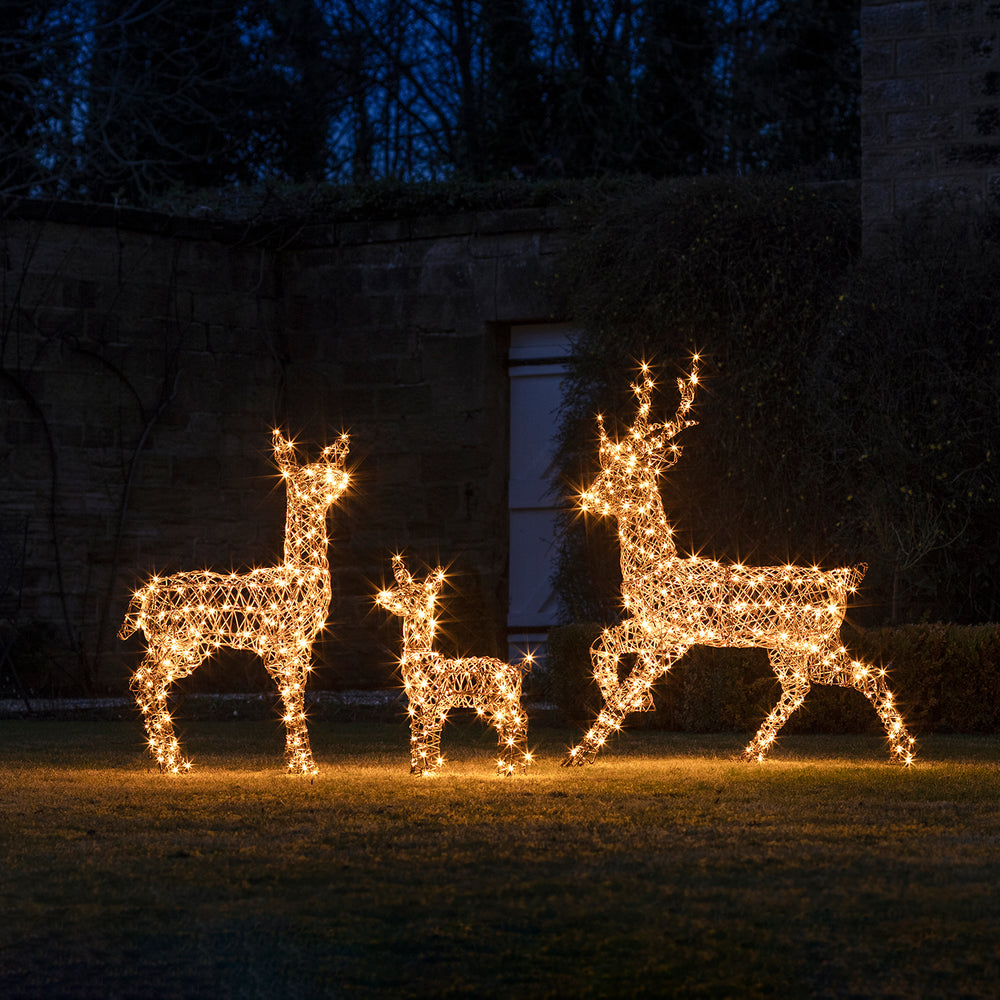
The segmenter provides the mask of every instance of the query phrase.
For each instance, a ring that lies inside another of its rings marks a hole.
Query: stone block
[[[864,81],[862,89],[862,102],[866,112],[908,109],[922,107],[928,104],[927,85],[923,78],[897,78],[884,80]]]
[[[551,297],[541,263],[536,257],[514,257],[495,262],[482,261],[476,269],[477,311],[487,321],[507,323],[528,322],[545,318],[551,305]]]
[[[918,176],[930,174],[935,168],[934,150],[928,146],[911,147],[891,148],[883,150],[872,150],[865,153],[862,158],[862,176],[865,181],[883,179],[891,181],[901,176]]]
[[[478,212],[475,216],[475,233],[482,235],[509,233],[522,233],[535,235],[545,230],[558,225],[558,221],[554,216],[553,211],[547,208],[528,208]]]
[[[1000,135],[1000,105],[994,104],[967,109],[965,113],[965,124],[964,133],[966,137],[975,139],[992,137]]]
[[[929,12],[926,0],[897,0],[893,2],[877,5],[863,4],[860,21],[863,45],[867,45],[870,39],[895,38],[908,35],[919,34],[927,29],[929,22]]]
[[[933,31],[954,31],[975,26],[980,5],[976,0],[930,0],[930,26]]]
[[[471,285],[471,262],[470,245],[467,239],[456,240],[448,239],[436,243],[426,249],[420,262],[420,276],[417,290],[424,294],[435,294],[445,296],[465,292]]]
[[[954,71],[962,66],[963,51],[958,37],[950,35],[932,35],[928,36],[901,40],[896,43],[895,73],[902,77]]]
[[[980,74],[967,75],[968,93],[969,98],[973,100],[984,97],[1000,97],[1000,72],[993,70]]]
[[[949,170],[956,168],[970,168],[974,170],[1000,165],[1000,144],[968,142],[948,145],[942,148],[939,154],[940,164],[942,168]]]
[[[951,73],[935,74],[926,78],[926,86],[929,106],[936,109],[962,106],[968,101],[970,92],[970,78],[968,73]]]
[[[121,428],[111,418],[110,414],[106,415],[103,422],[97,423],[92,417],[105,416],[100,414],[92,414],[91,419],[79,429],[79,446],[86,449],[102,449],[107,450],[119,448],[121,444],[120,433]],[[123,455],[117,454],[111,464],[119,470],[123,467]]]
[[[896,71],[896,45],[891,40],[866,42],[862,47],[861,55],[862,78],[866,81],[871,81],[893,77]]]
[[[880,113],[874,113],[861,115],[861,131],[862,157],[870,150],[881,147],[885,141],[884,116]]]
[[[54,444],[59,448],[79,448],[83,446],[83,426],[78,422],[61,422],[50,424],[50,430]]]
[[[96,309],[103,298],[102,294],[105,290],[104,283],[91,279],[86,279],[71,277],[65,277],[59,280],[61,305],[81,309]]]
[[[422,273],[422,269],[407,263],[399,263],[388,267],[376,266],[366,266],[358,270],[363,294],[371,296],[386,295],[404,295],[412,289],[420,287]]]
[[[962,61],[963,67],[974,72],[1000,67],[1000,45],[998,45],[998,36],[996,32],[987,33],[969,33],[963,38]]]
[[[475,219],[468,214],[451,214],[447,215],[423,216],[409,220],[408,236],[409,240],[431,240],[436,246],[450,238],[468,236],[475,228]]]
[[[474,259],[486,259],[493,260],[511,256],[520,257],[528,256],[533,257],[538,256],[541,233],[535,232],[529,233],[515,232],[513,233],[500,233],[488,236],[482,236],[469,243],[469,254]]]
[[[459,326],[468,310],[468,305],[472,298],[470,294],[454,295],[427,294],[416,293],[408,299],[405,310],[405,320],[416,328],[430,332],[454,332]]]
[[[945,141],[958,138],[961,133],[961,114],[957,111],[940,111],[925,110],[907,112],[889,113],[886,117],[887,142],[889,146],[896,144],[924,144],[930,142]]]
[[[376,390],[376,410],[379,421],[387,421],[398,428],[402,424],[410,431],[426,423],[434,407],[434,387],[427,383],[416,385],[406,385],[384,386]]]

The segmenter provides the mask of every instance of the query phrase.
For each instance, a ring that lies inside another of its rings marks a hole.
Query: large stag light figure
[[[836,684],[857,689],[871,701],[886,730],[892,761],[910,764],[915,748],[885,682],[885,671],[852,659],[838,639],[848,600],[864,574],[865,566],[824,570],[791,565],[754,567],[678,555],[663,509],[658,480],[682,453],[675,436],[696,422],[688,419],[698,381],[698,356],[694,357],[689,378],[678,380],[681,400],[675,417],[666,423],[649,422],[653,381],[644,363],[641,380],[632,385],[639,406],[634,424],[622,441],[609,438],[599,415],[601,471],[592,486],[580,495],[581,510],[617,518],[622,576],[622,606],[627,617],[618,625],[604,630],[591,651],[595,675],[606,701],[593,726],[563,764],[591,763],[611,732],[620,728],[627,712],[653,708],[651,685],[693,645],[766,648],[783,695],[742,754],[745,761],[763,761],[781,727],[803,701],[812,683]],[[620,681],[618,668],[631,654],[635,667]]]
[[[498,775],[509,776],[532,761],[526,746],[526,717],[521,706],[522,673],[532,665],[530,653],[519,667],[493,657],[447,658],[433,648],[436,629],[435,605],[445,579],[445,572],[438,566],[422,580],[415,579],[407,569],[402,556],[397,554],[392,561],[397,586],[379,591],[375,602],[402,619],[403,647],[400,665],[408,700],[411,723],[411,774],[433,775],[443,764],[440,748],[441,731],[451,709],[461,707],[472,708],[496,728],[500,753],[496,762]]]
[[[273,430],[273,452],[286,488],[286,517],[283,561],[277,565],[228,574],[202,570],[152,578],[134,594],[119,636],[124,639],[138,629],[145,634],[148,649],[130,684],[144,719],[150,749],[162,770],[176,773],[188,769],[191,763],[182,756],[166,701],[171,683],[192,673],[210,653],[221,647],[253,651],[259,656],[278,687],[283,704],[286,735],[285,756],[289,772],[316,774],[305,721],[304,698],[313,640],[324,625],[331,598],[326,514],[350,482],[345,463],[348,450],[347,434],[323,450],[318,462],[299,465],[294,444]]]

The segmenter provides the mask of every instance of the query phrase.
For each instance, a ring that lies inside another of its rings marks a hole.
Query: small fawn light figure
[[[305,719],[305,688],[314,638],[324,626],[331,598],[326,513],[348,486],[349,474],[345,467],[349,441],[347,434],[323,450],[317,462],[299,465],[294,444],[275,429],[272,442],[276,462],[286,487],[286,516],[283,560],[279,565],[228,574],[199,570],[152,578],[135,592],[119,636],[123,640],[138,629],[146,635],[147,651],[130,684],[143,717],[150,749],[161,770],[176,773],[192,766],[182,755],[166,702],[171,683],[192,673],[212,651],[222,647],[253,651],[259,656],[278,687],[283,704],[286,735],[285,758],[290,773],[316,774]]]
[[[527,719],[521,707],[522,674],[531,667],[532,658],[529,653],[519,667],[493,657],[447,658],[433,648],[436,628],[435,605],[445,579],[442,567],[435,568],[422,580],[415,579],[407,569],[403,557],[398,554],[393,557],[393,569],[397,586],[379,591],[375,599],[378,605],[402,618],[403,639],[400,666],[408,701],[411,724],[411,774],[432,775],[444,764],[440,749],[441,731],[451,709],[462,707],[473,708],[497,730],[500,753],[496,763],[498,775],[508,776],[532,762],[526,746]]]
[[[617,518],[622,576],[622,605],[628,617],[619,625],[604,630],[590,651],[596,676],[606,703],[581,743],[570,751],[563,765],[591,763],[611,732],[620,728],[627,712],[653,708],[651,685],[693,645],[766,648],[783,694],[742,755],[745,761],[763,761],[786,719],[800,706],[813,682],[853,687],[871,701],[885,729],[893,762],[911,764],[915,748],[885,681],[885,671],[852,659],[838,639],[849,595],[854,593],[866,567],[861,566],[824,570],[791,565],[754,567],[678,555],[663,508],[657,480],[678,460],[682,449],[672,439],[695,422],[687,418],[698,382],[698,356],[694,357],[690,377],[678,380],[681,400],[673,420],[658,424],[649,422],[650,400],[654,384],[644,363],[641,380],[631,386],[639,404],[634,424],[620,441],[609,438],[599,415],[601,471],[592,486],[580,495],[580,509]],[[636,663],[626,678],[619,680],[619,665],[631,653]]]

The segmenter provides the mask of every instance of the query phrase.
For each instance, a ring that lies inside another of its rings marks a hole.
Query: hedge
[[[925,733],[1000,733],[1000,624],[969,626],[926,622],[871,630],[845,626],[841,637],[854,657],[887,667],[890,687],[913,734]],[[656,712],[631,714],[627,725],[690,732],[755,731],[781,694],[763,649],[716,648],[697,646],[692,648],[655,687]],[[546,662],[546,693],[568,725],[591,721],[601,705],[601,693],[593,678],[588,649],[600,632],[600,625],[590,623],[559,626],[550,632]],[[801,709],[788,721],[785,732],[879,732],[880,724],[868,701],[853,690],[815,684]]]

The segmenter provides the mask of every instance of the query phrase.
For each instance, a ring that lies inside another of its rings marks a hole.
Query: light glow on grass
[[[299,464],[294,443],[275,428],[272,433],[273,452],[286,488],[286,515],[283,562],[275,566],[258,568],[242,574],[202,570],[152,578],[134,594],[119,637],[124,639],[139,629],[145,634],[148,650],[130,682],[145,724],[149,750],[162,771],[177,773],[187,771],[192,763],[182,755],[168,707],[168,694],[173,682],[190,674],[215,650],[221,647],[254,651],[261,659],[277,685],[284,708],[282,719],[286,730],[285,759],[290,773],[316,774],[306,723],[305,692],[314,639],[326,622],[331,596],[325,516],[350,483],[345,465],[349,440],[346,434],[324,449],[316,463]]]
[[[749,566],[678,554],[659,490],[659,480],[683,452],[675,437],[696,422],[688,419],[699,378],[699,357],[695,354],[688,378],[676,380],[681,398],[673,419],[662,423],[650,423],[651,398],[655,384],[645,362],[639,380],[631,386],[638,405],[634,423],[620,439],[611,439],[598,415],[600,472],[593,484],[579,495],[579,510],[617,519],[622,577],[621,592],[624,621],[604,630],[590,651],[596,677],[605,703],[581,742],[572,748],[562,763],[574,766],[592,762],[612,732],[620,730],[628,713],[653,709],[652,685],[693,645],[766,648],[783,694],[743,753],[743,761],[764,761],[787,718],[800,707],[813,682],[856,688],[871,702],[886,731],[891,762],[910,765],[916,748],[885,681],[885,671],[851,658],[838,637],[848,603],[867,567],[861,565],[824,570],[816,566]],[[623,680],[619,677],[622,662],[634,654],[635,665]]]
[[[273,755],[281,740],[269,722],[184,722],[184,739],[208,764],[175,783],[136,762],[137,724],[21,720],[0,722],[0,858],[3,862],[0,991],[24,1000],[61,996],[139,996],[152,992],[165,996],[433,996],[606,997],[656,994],[718,997],[993,996],[1000,972],[995,936],[1000,920],[998,821],[1000,746],[996,737],[928,736],[917,765],[900,775],[878,765],[879,739],[865,736],[788,736],[766,770],[736,765],[739,737],[641,731],[608,743],[602,767],[569,773],[556,766],[570,731],[533,726],[537,764],[516,783],[502,781],[480,765],[492,735],[475,722],[452,721],[448,763],[433,781],[398,781],[398,724],[311,722],[319,774],[312,782],[288,782]]]

